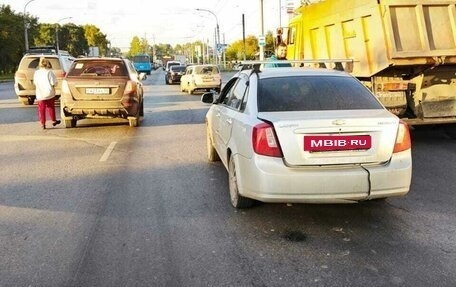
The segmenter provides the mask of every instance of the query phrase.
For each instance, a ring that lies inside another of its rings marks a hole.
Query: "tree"
[[[106,38],[106,35],[102,33],[101,32],[99,28],[93,25],[88,24],[83,26],[84,30],[84,35],[89,47],[98,47],[101,55],[106,55],[107,47],[108,42]]]
[[[143,53],[143,44],[142,44],[140,39],[138,36],[134,36],[131,42],[130,43],[130,48],[128,53],[128,57],[133,57],[133,56],[138,54]]]
[[[227,48],[225,52],[226,54],[226,58],[228,61],[237,60],[244,60],[243,55],[244,57],[244,45],[243,40],[239,40],[234,42]],[[253,60],[255,59],[259,49],[258,44],[258,39],[254,36],[251,35],[246,37],[245,44],[245,56],[246,60]]]
[[[0,73],[10,73],[14,72],[25,50],[24,27],[24,20],[29,26],[29,35],[33,35],[33,31],[37,25],[37,18],[28,16],[30,15],[16,14],[9,5],[0,5]]]

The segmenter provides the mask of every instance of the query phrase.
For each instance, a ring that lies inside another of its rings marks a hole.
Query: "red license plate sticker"
[[[371,137],[370,135],[319,135],[315,136],[304,136],[304,151],[312,152],[317,151],[327,151],[350,150],[363,150],[370,149],[372,144]]]

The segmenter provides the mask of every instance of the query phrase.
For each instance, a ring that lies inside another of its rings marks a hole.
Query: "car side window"
[[[243,77],[240,77],[228,94],[224,101],[224,104],[235,109],[239,109],[243,100],[245,94],[248,86],[247,83],[247,79]]]

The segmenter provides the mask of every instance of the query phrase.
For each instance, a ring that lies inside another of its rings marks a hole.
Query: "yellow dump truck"
[[[288,45],[288,60],[352,59],[353,63],[340,63],[332,68],[344,69],[358,78],[375,93],[381,102],[392,112],[402,118],[411,125],[456,123],[456,1],[428,0],[326,0],[303,5],[296,10],[297,15],[291,19],[286,29],[277,29],[285,31],[283,36]]]

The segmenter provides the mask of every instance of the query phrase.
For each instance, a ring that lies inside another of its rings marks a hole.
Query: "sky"
[[[134,36],[147,39],[150,44],[182,44],[199,40],[213,44],[216,24],[219,23],[220,42],[228,44],[242,39],[242,14],[244,14],[246,35],[260,36],[262,31],[261,10],[261,0],[127,0],[120,6],[117,1],[109,0],[0,0],[0,4],[10,5],[16,13],[27,13],[38,18],[39,23],[57,23],[61,25],[72,23],[79,25],[92,24],[98,27],[111,43],[111,47],[117,47],[127,51]],[[299,0],[263,0],[263,25],[264,33],[275,30],[281,25],[286,26],[288,19],[287,8]],[[211,11],[199,11],[195,9],[203,9]]]

